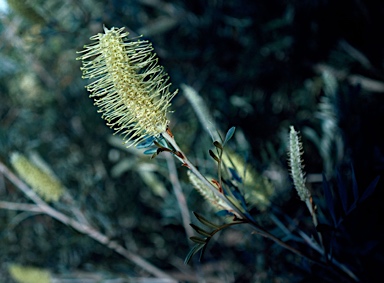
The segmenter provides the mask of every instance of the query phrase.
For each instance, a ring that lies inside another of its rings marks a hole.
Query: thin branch
[[[177,144],[174,138],[167,132],[161,133],[165,139],[172,145],[178,154],[175,155],[183,164],[185,166],[189,169],[215,193],[219,197],[225,201],[231,208],[242,217],[242,221],[251,225],[253,229],[256,233],[268,238],[272,240],[283,247],[299,255],[312,261],[317,262],[315,259],[312,259],[305,255],[303,253],[282,241],[260,227],[254,222],[250,219],[249,219],[234,205],[210,183],[198,170],[189,160]]]
[[[0,172],[5,176],[18,188],[33,201],[42,212],[49,216],[66,225],[71,227],[77,231],[86,235],[104,245],[113,250],[156,277],[161,278],[168,279],[168,282],[177,282],[172,276],[162,271],[138,255],[129,251],[125,248],[115,241],[111,241],[108,237],[90,225],[80,222],[56,210],[50,206],[44,201],[28,186],[22,181],[1,162],[0,163]]]
[[[221,199],[230,206],[239,217],[243,219],[247,219],[247,217],[221,193],[206,179],[194,165],[187,157],[180,148],[171,134],[166,131],[162,133],[162,135],[172,146],[175,150],[176,152],[175,156],[183,163],[183,166],[185,166],[210,189],[217,197]]]
[[[239,215],[241,220],[251,225],[255,233],[270,239],[279,245],[304,258],[321,266],[325,266],[324,262],[303,253],[299,250],[284,242],[259,226],[259,225],[252,220],[247,217],[209,182],[199,171],[187,157],[180,148],[176,142],[171,132],[168,130],[164,132],[163,131],[162,136],[171,144],[175,151],[175,155],[183,164],[185,166],[195,174],[206,186],[210,188],[213,193],[228,204],[233,209],[235,213]],[[358,278],[344,265],[334,260],[330,261],[354,280],[358,282]],[[324,252],[320,254],[324,255]]]
[[[312,203],[312,198],[307,198],[305,201],[307,207],[312,217],[312,221],[316,230],[317,230],[318,222],[317,216],[315,211],[313,201]],[[328,258],[325,247],[323,241],[322,235],[318,230],[317,233],[319,239],[320,245],[323,251],[323,254],[327,260]]]
[[[175,195],[180,209],[183,224],[186,234],[188,238],[192,237],[194,234],[192,227],[190,226],[191,220],[187,203],[185,196],[182,190],[181,185],[179,181],[176,165],[172,155],[170,154],[165,154],[165,159],[166,159],[169,172],[169,176],[173,189]],[[199,282],[206,282],[202,273],[200,269],[200,264],[196,262],[195,268],[196,270],[196,275]]]
[[[0,201],[0,208],[3,209],[12,210],[16,210],[32,212],[39,213],[43,213],[42,209],[40,208],[36,205],[32,204],[20,203],[8,202],[4,201]]]
[[[335,259],[333,258],[330,259],[330,260],[332,264],[333,264],[338,267],[355,281],[358,282],[359,280],[357,276],[346,266]],[[310,237],[303,232],[301,231],[299,231],[300,236],[306,241],[309,246],[310,244],[310,246],[321,254],[323,255],[323,251],[321,247],[319,247],[317,243],[313,241]]]
[[[174,160],[172,155],[168,154],[165,154],[165,159],[166,159],[169,172],[169,176],[173,189],[175,195],[179,206],[182,218],[183,225],[187,236],[190,237],[194,235],[193,230],[189,224],[191,223],[191,220],[188,207],[187,204],[186,199],[182,191],[180,181],[179,183],[178,175]]]

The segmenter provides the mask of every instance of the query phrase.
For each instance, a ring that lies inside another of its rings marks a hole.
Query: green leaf
[[[213,144],[215,147],[221,150],[223,150],[223,147],[221,143],[217,141],[214,141]]]
[[[199,259],[199,261],[201,261],[204,255],[206,249],[208,245],[208,242],[207,243],[207,244],[206,244],[202,247]],[[209,240],[211,238],[207,239]]]
[[[166,140],[161,136],[161,137],[156,140],[159,142],[160,146],[161,145],[166,148],[170,148],[169,147],[167,144]]]
[[[156,151],[151,157],[150,159],[153,159],[158,155]]]
[[[154,146],[155,145],[159,148],[164,148],[164,146],[162,146],[156,139],[154,142]]]
[[[193,224],[190,224],[190,225],[197,233],[206,237],[211,237],[211,234],[208,232],[197,226]]]
[[[206,239],[199,238],[199,237],[192,236],[191,238],[190,236],[190,240],[198,244],[206,244]]]
[[[234,215],[233,213],[228,211],[229,210],[221,210],[215,213],[217,214],[215,215],[223,217],[226,216],[234,216]]]
[[[226,134],[226,136],[223,144],[225,145],[232,137],[234,134],[236,128],[235,127],[231,127]]]
[[[184,263],[187,264],[188,264],[193,256],[203,248],[204,248],[205,244],[198,244],[196,245],[190,250],[185,259]]]
[[[157,152],[157,148],[152,148],[150,149],[146,150],[142,153],[146,155],[152,154]]]
[[[148,136],[145,140],[137,145],[136,148],[139,149],[147,148],[153,145],[154,143],[155,138]]]
[[[193,212],[193,213],[198,220],[203,224],[216,230],[221,228],[219,227],[221,226],[219,226],[215,224],[214,224],[202,216],[195,212]]]
[[[219,158],[216,156],[212,150],[209,150],[209,153],[212,158],[217,162],[220,162]]]
[[[247,212],[246,211],[241,205],[237,199],[231,194],[232,195],[226,195],[226,198],[238,209],[243,213]]]

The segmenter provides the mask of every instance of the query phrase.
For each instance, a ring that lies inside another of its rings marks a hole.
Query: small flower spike
[[[148,41],[133,39],[127,39],[129,32],[123,32],[124,28],[114,28],[108,29],[104,27],[104,32],[91,37],[95,42],[85,46],[83,51],[79,52],[84,54],[77,59],[82,60],[83,78],[95,80],[86,86],[91,95],[107,123],[117,133],[121,133],[128,146],[135,146],[148,137],[159,137],[167,128],[168,122],[166,116],[171,105],[170,101],[176,95],[177,91],[170,93],[169,88],[168,76],[158,64],[158,60],[153,52],[153,47]]]
[[[219,211],[222,210],[233,212],[233,210],[228,204],[218,197],[212,192],[210,188],[209,188],[194,174],[190,171],[187,171],[187,174],[190,181],[193,186],[215,209]]]
[[[59,200],[64,194],[65,190],[63,186],[57,178],[51,173],[43,170],[31,162],[23,155],[16,152],[11,154],[11,163],[13,167],[20,177],[41,197],[45,200],[49,202],[55,202]]]
[[[301,157],[303,153],[302,150],[302,144],[300,140],[299,136],[293,126],[290,127],[289,144],[289,159],[290,171],[293,181],[294,185],[301,200],[305,202],[310,199],[311,195],[309,191],[305,185],[305,174],[303,171],[303,166]]]

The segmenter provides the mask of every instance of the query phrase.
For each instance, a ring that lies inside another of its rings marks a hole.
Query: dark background
[[[9,155],[16,150],[26,155],[36,154],[45,161],[100,230],[122,243],[165,271],[175,272],[183,268],[182,261],[188,252],[190,243],[185,234],[176,200],[168,180],[167,169],[163,158],[152,160],[136,151],[124,149],[117,138],[111,140],[111,132],[97,113],[85,89],[76,52],[89,42],[89,37],[102,31],[102,27],[126,27],[132,37],[141,34],[152,42],[160,62],[170,76],[173,90],[185,84],[194,88],[204,100],[222,133],[233,126],[237,127],[236,134],[230,145],[240,156],[245,156],[258,174],[268,177],[275,188],[269,208],[264,212],[254,207],[253,212],[271,233],[284,236],[271,220],[271,214],[290,226],[287,216],[302,229],[312,234],[310,216],[294,190],[288,177],[287,144],[289,126],[293,125],[302,135],[305,169],[311,191],[318,206],[322,224],[332,225],[319,177],[324,173],[335,193],[335,204],[342,215],[340,186],[349,194],[347,202],[352,203],[352,186],[357,183],[361,196],[376,176],[382,175],[384,166],[384,44],[382,39],[384,27],[384,4],[379,1],[222,1],[218,0],[174,1],[147,0],[135,1],[86,1],[9,1],[10,9],[0,14],[0,161],[10,166]],[[10,281],[7,267],[13,263],[49,269],[56,276],[74,276],[81,271],[107,278],[146,277],[146,273],[105,247],[61,224],[43,215],[25,215],[20,212],[1,209],[0,214],[0,275]],[[200,266],[206,276],[224,282],[323,282],[343,282],[338,277],[306,263],[296,256],[244,228],[226,231],[216,236]],[[337,234],[336,255],[356,272],[363,282],[373,282],[383,266],[383,185],[380,179],[375,191],[346,218]],[[209,160],[208,150],[212,148],[210,138],[200,124],[192,108],[180,90],[172,103],[171,128],[181,146],[204,171],[214,175],[217,170]],[[219,223],[225,221],[217,217],[188,183],[184,168],[177,167],[190,210],[198,211]],[[1,179],[0,199],[4,201],[29,202],[7,179]],[[152,165],[150,172],[161,192],[139,171]]]

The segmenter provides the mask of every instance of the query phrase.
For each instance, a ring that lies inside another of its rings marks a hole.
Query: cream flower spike
[[[153,47],[147,40],[127,39],[129,32],[123,32],[124,28],[113,28],[109,30],[104,26],[104,33],[100,33],[91,37],[95,42],[85,46],[81,56],[77,59],[82,61],[83,78],[94,79],[90,84],[86,86],[99,109],[108,126],[124,136],[125,142],[135,146],[148,137],[159,137],[167,128],[168,121],[166,115],[171,104],[171,99],[176,95],[177,91],[170,93],[169,88],[168,76],[158,64],[158,60],[153,52]]]
[[[61,183],[52,173],[42,169],[31,162],[27,158],[21,154],[14,152],[11,156],[10,160],[13,167],[20,177],[41,197],[46,201],[51,202],[55,202],[59,200],[65,193],[65,188]]]
[[[302,157],[303,151],[303,147],[298,133],[293,126],[290,126],[289,143],[289,161],[290,171],[294,185],[301,200],[305,202],[310,200],[311,196],[310,192],[307,188],[305,184],[305,173],[302,168],[304,167]]]

